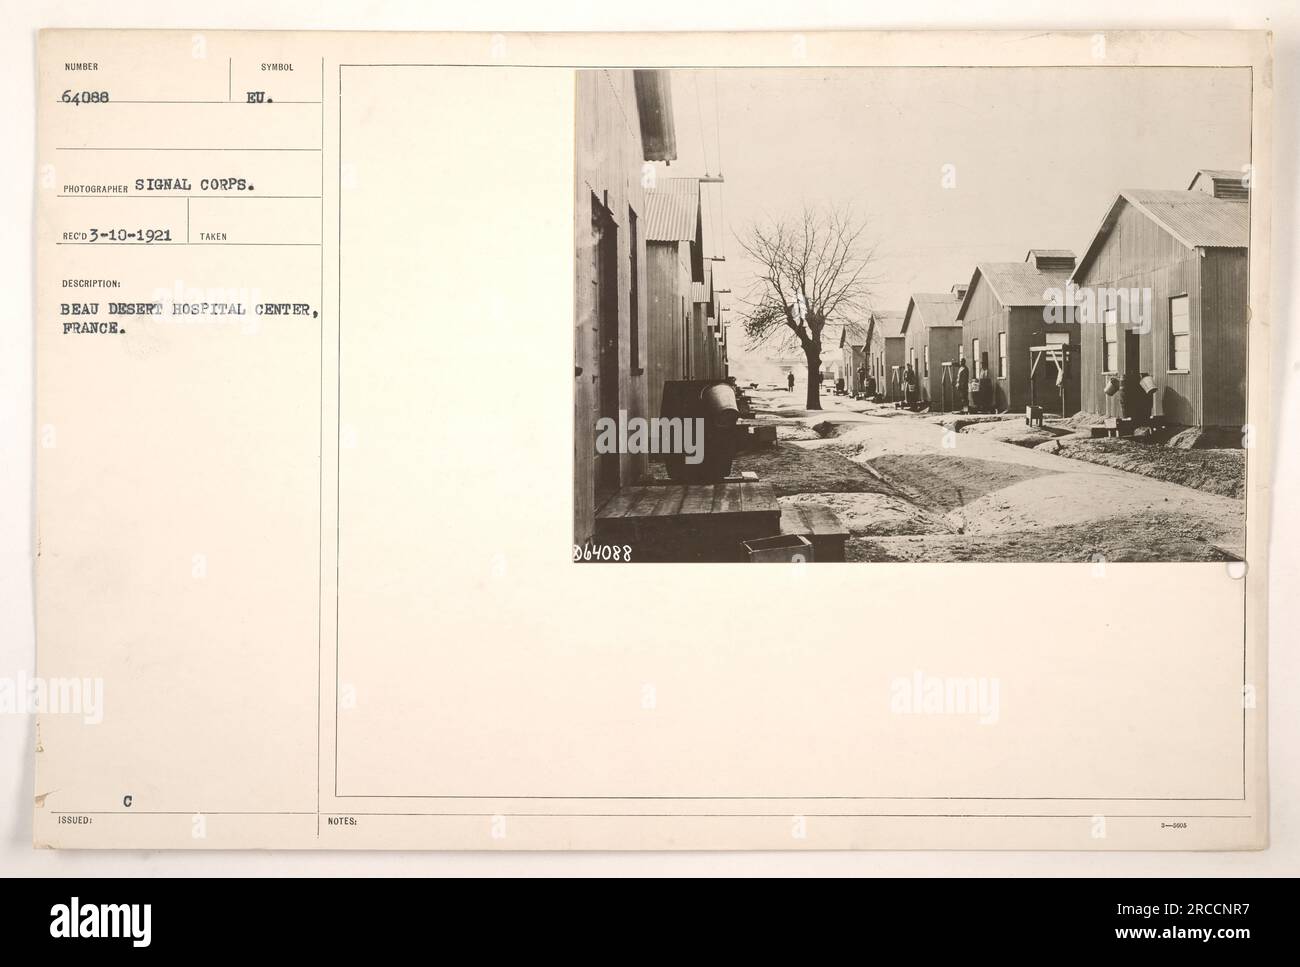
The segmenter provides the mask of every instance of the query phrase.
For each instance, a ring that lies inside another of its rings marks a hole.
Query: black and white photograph
[[[573,560],[583,562],[1231,562],[1245,559],[1246,457],[1254,431],[1247,421],[1247,295],[1252,178],[1250,70],[1241,68],[1079,66],[1022,68],[721,68],[577,71]]]

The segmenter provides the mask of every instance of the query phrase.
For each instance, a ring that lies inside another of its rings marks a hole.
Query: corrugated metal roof
[[[843,327],[840,339],[840,345],[842,346],[846,343],[851,346],[860,348],[866,345],[868,333],[866,327],[856,322],[850,322]]]
[[[1188,190],[1193,190],[1199,180],[1204,179],[1226,181],[1234,181],[1241,183],[1245,177],[1245,172],[1226,169],[1201,169],[1196,172],[1188,186]]]
[[[701,282],[691,282],[692,303],[706,303],[709,301],[705,285]]]
[[[999,303],[1004,306],[1021,306],[1040,307],[1049,304],[1045,294],[1047,289],[1063,290],[1072,272],[1072,268],[1039,269],[1033,262],[1007,262],[1003,263],[978,263],[968,292],[959,310],[958,317],[963,319],[978,282],[982,279],[990,286]],[[1065,253],[1072,258],[1072,253]]]
[[[1249,204],[1244,201],[1223,199],[1201,192],[1169,190],[1127,190],[1120,195],[1154,220],[1188,247],[1246,247],[1249,243]]]
[[[962,303],[953,292],[945,293],[917,293],[912,296],[904,317],[902,332],[906,333],[915,318],[922,326],[930,327],[961,325],[955,317]]]
[[[1189,248],[1246,248],[1249,244],[1249,201],[1218,198],[1201,191],[1144,189],[1133,189],[1119,192],[1071,277],[1076,279],[1091,262],[1102,243],[1114,228],[1123,205],[1130,205],[1148,217],[1178,241]]]
[[[873,328],[873,334],[878,334],[880,338],[895,338],[903,335],[902,328],[906,312],[902,311],[883,310],[872,312],[870,318]]]
[[[665,242],[678,241],[690,241],[696,238],[700,215],[699,181],[692,178],[659,178],[653,189],[647,189],[645,193],[645,229],[647,241]]]

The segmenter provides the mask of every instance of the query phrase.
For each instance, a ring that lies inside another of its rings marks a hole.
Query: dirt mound
[[[1240,449],[1243,444],[1243,433],[1240,427],[1191,427],[1178,432],[1169,439],[1167,445],[1175,449],[1184,450],[1223,449]]]
[[[945,513],[961,507],[987,494],[1024,481],[1051,474],[1053,471],[1032,466],[963,456],[948,453],[940,455],[918,454],[887,454],[871,459],[868,463],[887,481],[923,505]]]
[[[961,432],[969,427],[992,423],[1001,423],[1018,419],[1023,420],[1023,414],[1004,413],[1006,414],[946,414],[936,420],[941,425],[957,432]]]
[[[1057,438],[1060,434],[1047,427],[1033,427],[1024,423],[1023,418],[993,422],[984,422],[966,427],[958,432],[982,436],[1018,446],[1033,448],[1043,443]]]
[[[748,470],[756,472],[760,479],[772,482],[778,496],[803,493],[856,492],[893,493],[892,489],[866,468],[829,448],[805,448],[788,441],[778,441],[777,445],[763,450],[738,455],[732,465],[736,472]]]
[[[819,439],[818,433],[801,422],[777,423],[777,430],[778,440],[805,441]]]
[[[884,562],[1064,562],[1229,561],[1234,555],[1214,545],[1218,535],[1199,517],[1175,513],[1117,515],[1117,516],[1051,528],[976,535],[872,537],[851,537],[846,543],[846,560]]]
[[[1068,436],[1039,445],[1036,449],[1075,459],[1131,472],[1226,497],[1242,498],[1245,492],[1245,451],[1238,449],[1182,449],[1167,445],[1122,438],[1102,438],[1092,439]]]
[[[1089,427],[1102,425],[1106,420],[1106,416],[1085,411],[1080,411],[1065,420],[1057,421],[1059,425],[1063,425],[1073,429],[1086,431]]]
[[[854,537],[935,534],[950,534],[954,532],[953,526],[943,518],[927,511],[898,496],[876,493],[842,493],[829,492],[801,494],[781,497],[780,502],[820,504],[831,509]]]

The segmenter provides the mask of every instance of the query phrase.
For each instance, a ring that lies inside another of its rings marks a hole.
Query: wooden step
[[[845,545],[848,535],[848,530],[833,511],[826,505],[790,502],[782,505],[780,525],[782,535],[796,535],[805,537],[812,543],[814,550],[814,560],[821,562],[843,562],[845,558]]]

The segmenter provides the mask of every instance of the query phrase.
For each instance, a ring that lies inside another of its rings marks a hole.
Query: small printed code
[[[632,545],[577,544],[573,546],[573,562],[608,561],[632,561]]]

